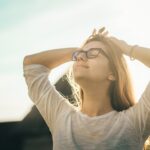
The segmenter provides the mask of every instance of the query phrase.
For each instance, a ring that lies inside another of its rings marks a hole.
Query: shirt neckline
[[[92,116],[94,117],[89,116],[86,114],[85,114],[79,110],[77,110],[77,113],[81,116],[85,118],[92,119],[98,119],[107,117],[117,112],[116,110],[113,110],[109,112],[102,115],[96,116]]]

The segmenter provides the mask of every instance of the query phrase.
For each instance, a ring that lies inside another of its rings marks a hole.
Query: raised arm
[[[145,142],[145,141],[150,135],[150,82],[149,82],[137,104],[136,104],[125,111],[126,115],[126,116],[133,126],[137,133],[140,140],[140,142]],[[150,48],[146,48],[139,46],[132,46],[127,44],[126,42],[113,37],[111,37],[111,42],[118,46],[123,53],[131,58],[131,60],[136,59],[143,63],[144,64],[148,67],[150,67]]]
[[[45,51],[30,55],[25,56],[23,63],[23,65],[38,64],[44,65],[45,66],[49,68],[50,69],[52,69],[62,64],[71,60],[71,56],[73,52],[78,48],[74,47],[71,47],[69,48],[65,48],[57,49],[49,50]]]
[[[150,68],[150,48],[146,48],[139,46],[135,45],[137,46],[132,46],[126,43],[125,41],[117,39],[118,38],[112,37],[110,39],[113,43],[119,47],[124,54],[132,58],[132,59],[136,59],[143,63],[144,64],[148,67]]]
[[[61,48],[63,49],[59,49],[49,50],[34,54],[26,56],[25,57],[23,62],[24,66],[23,65],[24,75],[28,89],[28,94],[30,98],[36,106],[46,122],[51,131],[52,132],[55,127],[57,123],[55,122],[60,114],[65,114],[69,113],[72,109],[71,105],[66,98],[63,97],[55,88],[51,83],[48,78],[50,71],[54,68],[66,62],[71,60],[71,58],[72,52],[76,50],[78,48]]]

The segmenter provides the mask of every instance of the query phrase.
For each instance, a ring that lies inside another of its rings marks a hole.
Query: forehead
[[[92,41],[88,43],[84,45],[83,45],[82,49],[86,51],[87,50],[88,50],[92,48],[101,48],[107,53],[106,47],[102,42],[98,41]]]

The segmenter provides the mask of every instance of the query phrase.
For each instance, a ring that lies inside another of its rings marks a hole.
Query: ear
[[[108,76],[108,80],[114,81],[115,80],[116,80],[113,74],[111,74]]]

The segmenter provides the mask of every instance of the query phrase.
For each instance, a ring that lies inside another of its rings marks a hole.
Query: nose
[[[77,56],[77,61],[83,60],[81,61],[87,61],[87,58],[85,53],[83,52],[81,53]]]

